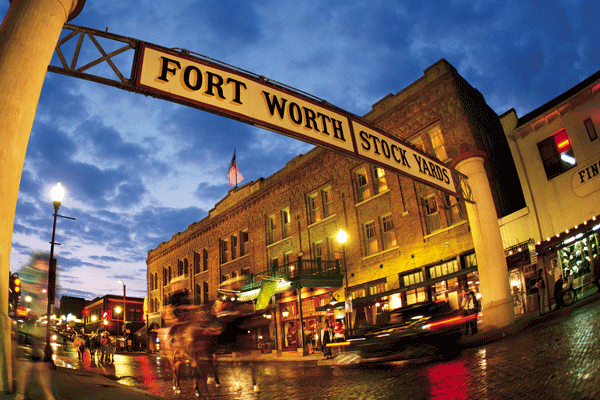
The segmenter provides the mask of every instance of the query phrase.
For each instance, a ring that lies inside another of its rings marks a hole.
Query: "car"
[[[464,316],[447,301],[427,301],[379,314],[375,325],[358,330],[348,341],[345,352],[352,357],[353,362],[360,362],[408,359],[439,355],[449,357],[460,352],[460,347],[458,342],[462,335],[462,331],[469,318],[476,318],[478,315]]]

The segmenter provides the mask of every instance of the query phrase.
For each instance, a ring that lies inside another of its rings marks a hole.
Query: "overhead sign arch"
[[[468,201],[465,176],[417,148],[373,126],[359,117],[308,94],[249,72],[182,49],[171,49],[102,31],[66,24],[64,28],[73,31],[58,42],[56,50],[61,66],[49,65],[49,71],[82,78],[182,104],[280,133],[308,143],[324,147],[367,162],[375,164]],[[81,67],[77,67],[79,55],[86,35],[101,53],[101,57]],[[111,59],[128,50],[135,50],[130,75],[127,79]],[[85,71],[105,61],[115,73],[119,80],[113,80],[91,74]],[[107,54],[96,37],[122,42],[125,46]],[[67,63],[61,47],[77,36],[78,40],[71,62]]]

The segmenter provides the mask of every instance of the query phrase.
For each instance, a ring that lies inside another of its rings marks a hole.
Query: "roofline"
[[[528,123],[552,109],[580,92],[585,88],[591,85],[595,81],[600,80],[600,71],[597,72],[571,88],[548,102],[519,118],[515,129],[516,129]]]

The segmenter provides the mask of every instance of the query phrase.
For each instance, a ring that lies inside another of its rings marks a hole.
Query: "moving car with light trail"
[[[465,317],[458,309],[453,309],[448,301],[434,301],[414,304],[410,306],[379,314],[376,325],[359,330],[348,342],[343,358],[353,359],[353,363],[359,362],[397,360],[439,355],[447,357],[457,354],[460,350],[458,343],[466,322],[470,319],[477,318],[477,314]]]

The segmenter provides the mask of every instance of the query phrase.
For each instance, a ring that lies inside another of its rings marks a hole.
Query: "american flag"
[[[237,166],[235,151],[234,149],[234,154],[227,174],[229,182],[229,186],[233,186],[237,187],[238,183],[242,181],[243,181],[243,177]]]

